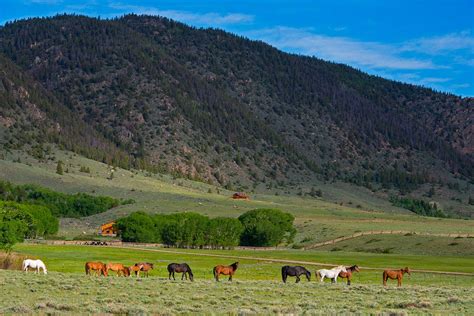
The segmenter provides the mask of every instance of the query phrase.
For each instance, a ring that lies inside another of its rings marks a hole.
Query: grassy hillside
[[[81,219],[61,219],[60,235],[72,237],[85,233],[96,233],[99,225],[135,211],[170,213],[174,212],[193,211],[212,216],[237,216],[250,209],[266,207],[277,208],[293,213],[296,217],[298,233],[296,237],[297,244],[310,244],[352,234],[356,232],[376,230],[404,230],[418,232],[447,233],[472,233],[474,226],[472,221],[448,219],[440,219],[417,216],[405,210],[395,208],[369,191],[345,184],[321,185],[324,193],[323,199],[284,194],[279,195],[253,194],[250,201],[235,201],[230,198],[232,192],[206,184],[159,174],[153,175],[146,172],[116,169],[111,180],[112,168],[106,165],[65,151],[54,151],[54,158],[42,162],[21,153],[14,152],[4,160],[0,160],[0,178],[9,180],[15,183],[34,183],[67,193],[83,192],[126,199],[133,198],[136,204],[123,205],[103,213]],[[63,161],[66,172],[62,175],[56,174],[56,163],[59,159]],[[89,167],[90,173],[80,172],[81,167]],[[468,251],[465,247],[448,247],[447,254],[456,248],[461,248]],[[419,236],[411,236],[415,244],[422,241],[418,241]],[[20,158],[21,163],[11,161]]]
[[[193,28],[166,18],[130,15],[111,20],[104,20],[82,16],[61,15],[49,18],[35,18],[8,23],[0,29],[0,61],[10,65],[33,82],[9,85],[10,77],[7,73],[0,102],[21,98],[28,105],[17,111],[5,111],[0,114],[0,123],[9,134],[7,148],[30,150],[30,146],[41,146],[41,138],[25,139],[11,122],[28,115],[32,108],[43,109],[43,104],[33,97],[37,93],[51,95],[50,109],[62,109],[57,116],[48,116],[48,122],[56,131],[54,141],[94,159],[127,168],[134,167],[164,171],[238,190],[248,191],[265,189],[272,193],[288,191],[306,193],[322,182],[344,181],[368,188],[386,199],[392,194],[410,194],[427,202],[448,203],[445,212],[465,217],[472,216],[472,205],[468,204],[469,195],[474,195],[471,182],[474,172],[472,123],[474,119],[473,99],[440,93],[428,89],[371,76],[346,66],[307,57],[286,54],[262,42],[251,41],[219,30]],[[77,119],[58,121],[58,117],[70,117],[69,112]],[[28,120],[38,124],[42,119],[37,115]],[[65,128],[75,125],[67,134]]]

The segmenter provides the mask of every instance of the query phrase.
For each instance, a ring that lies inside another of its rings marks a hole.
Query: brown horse
[[[144,262],[142,263],[136,263],[135,266],[141,266],[141,267],[140,271],[144,272],[144,276],[148,277],[148,272],[153,269],[154,269],[154,267],[152,263]]]
[[[360,270],[358,266],[356,265],[354,265],[350,267],[346,267],[346,272],[341,271],[338,276],[338,277],[343,278],[341,279],[347,278],[347,285],[351,285],[352,273],[355,272],[359,272]]]
[[[130,273],[129,269],[122,264],[118,263],[107,263],[106,266],[107,274],[109,271],[110,270],[115,271],[117,274],[117,276],[121,276],[122,273],[123,275],[124,276],[129,276],[130,274]]]
[[[132,274],[132,272],[134,272],[136,277],[139,277],[140,276],[140,272],[143,267],[143,265],[135,264],[136,265],[131,266],[128,268],[129,272],[129,276],[133,275]]]
[[[108,274],[107,269],[105,264],[101,262],[86,262],[85,267],[86,276],[87,275],[91,275],[91,270],[96,271],[96,272],[98,276],[102,275],[104,276],[108,276]]]
[[[239,264],[239,262],[236,262],[228,266],[219,265],[215,267],[214,266],[213,273],[216,281],[219,281],[219,275],[221,274],[225,275],[229,275],[229,281],[232,281],[232,277],[237,269]]]
[[[397,279],[398,281],[398,287],[400,287],[402,282],[403,275],[407,272],[409,276],[410,275],[410,271],[408,267],[403,268],[405,269],[393,270],[384,270],[383,275],[383,285],[386,286],[387,280],[388,278],[393,279]]]

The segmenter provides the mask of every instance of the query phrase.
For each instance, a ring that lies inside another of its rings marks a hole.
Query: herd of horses
[[[114,272],[119,276],[129,277],[134,274],[137,278],[140,277],[140,272],[143,272],[144,277],[148,277],[148,272],[154,269],[154,264],[146,262],[136,263],[130,267],[119,263],[86,262],[85,267],[85,271],[86,275],[108,276],[110,271]],[[354,272],[361,271],[357,265],[346,267],[341,265],[331,269],[321,269],[316,271],[316,277],[323,283],[325,278],[331,279],[331,283],[337,283],[337,278],[347,279],[347,285],[351,285],[352,276]],[[172,263],[167,266],[169,278],[175,280],[175,273],[182,273],[181,280],[187,280],[194,281],[194,275],[189,265],[185,263]],[[285,284],[289,275],[296,278],[296,283],[300,282],[300,276],[304,274],[309,282],[311,278],[311,272],[303,266],[283,266],[281,270],[282,280]],[[386,286],[388,279],[397,280],[399,288],[401,286],[403,277],[405,273],[411,275],[409,267],[396,270],[384,270],[382,275],[383,279],[383,285]],[[227,275],[230,282],[238,267],[240,262],[236,262],[228,266],[220,265],[213,267],[213,275],[215,280],[219,281],[219,275]],[[27,259],[23,261],[22,270],[26,272],[31,268],[35,270],[35,273],[39,273],[42,269],[44,274],[48,274],[45,264],[40,260],[35,260]]]

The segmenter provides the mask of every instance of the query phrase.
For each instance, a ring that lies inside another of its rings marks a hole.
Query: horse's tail
[[[215,279],[217,279],[217,267],[214,267],[213,270],[213,274]]]
[[[285,266],[283,267],[282,267],[281,272],[282,278],[282,280],[285,284],[286,280],[286,266]]]
[[[23,272],[26,268],[26,261],[25,259],[22,263],[22,270]]]

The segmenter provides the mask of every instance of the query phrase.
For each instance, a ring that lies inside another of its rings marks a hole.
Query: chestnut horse
[[[353,272],[359,272],[360,270],[358,266],[356,265],[354,265],[350,267],[346,267],[346,272],[341,271],[338,276],[338,277],[343,278],[341,279],[347,278],[347,285],[351,285],[352,273]]]
[[[117,272],[117,276],[121,276],[122,273],[123,275],[124,276],[129,276],[130,274],[130,273],[129,269],[122,264],[118,263],[107,263],[106,265],[107,275],[110,269],[111,270]]]
[[[140,271],[144,272],[144,276],[148,277],[148,272],[153,269],[154,269],[154,265],[152,263],[144,262],[142,263],[136,263],[135,266],[141,266]],[[137,274],[136,270],[135,273]]]
[[[193,274],[191,269],[188,264],[184,263],[180,264],[174,263],[172,263],[168,265],[167,269],[169,273],[169,278],[171,281],[171,275],[175,281],[175,272],[180,273],[182,273],[182,281],[185,277],[187,279],[186,273],[187,275],[188,273],[190,281],[193,281]]]
[[[108,276],[107,269],[105,264],[101,262],[86,262],[85,267],[86,276],[87,275],[91,275],[91,271],[93,270],[96,271],[96,272],[98,276],[102,275],[104,276]]]
[[[141,265],[139,264],[134,264],[136,265],[131,266],[128,268],[129,272],[129,276],[133,275],[132,274],[132,272],[134,272],[136,277],[139,277],[140,272],[143,267],[142,263]]]
[[[398,287],[400,287],[402,282],[403,275],[406,273],[409,275],[411,275],[410,271],[408,267],[403,268],[405,269],[393,270],[384,270],[383,275],[383,285],[386,286],[387,280],[388,278],[393,279],[397,279],[398,281]]]
[[[213,273],[216,281],[219,281],[219,275],[221,274],[225,275],[229,275],[229,281],[232,281],[232,277],[237,269],[239,264],[239,262],[235,262],[229,266],[218,265],[213,268]]]

